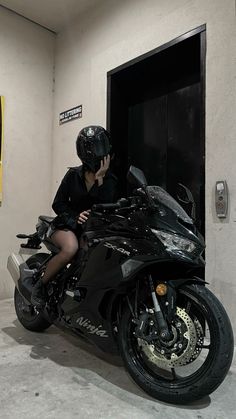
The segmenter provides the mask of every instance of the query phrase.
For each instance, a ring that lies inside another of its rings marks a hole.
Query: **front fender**
[[[204,279],[197,277],[194,277],[190,278],[184,278],[176,279],[168,281],[168,283],[172,288],[176,289],[180,287],[185,284],[198,284],[203,285],[208,284]]]
[[[204,286],[207,283],[202,279],[197,277],[194,277],[190,278],[181,278],[168,281],[167,282],[167,286],[168,284],[167,290],[166,301],[168,302],[167,307],[167,318],[170,323],[172,321],[176,314],[176,307],[177,295],[178,289],[182,286],[186,284],[196,284]]]

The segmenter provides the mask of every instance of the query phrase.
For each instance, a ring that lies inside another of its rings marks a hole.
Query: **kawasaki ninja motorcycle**
[[[203,240],[197,231],[191,218],[177,202],[164,190],[157,186],[148,186],[143,172],[131,165],[127,178],[135,189],[132,197],[120,199],[117,203],[94,205],[80,240],[80,249],[72,262],[47,285],[47,304],[41,311],[30,304],[32,288],[45,269],[48,261],[59,251],[45,235],[53,218],[40,215],[35,234],[19,236],[28,239],[27,244],[21,244],[21,252],[8,257],[8,268],[16,285],[14,298],[17,317],[24,327],[32,331],[42,332],[52,324],[65,327],[86,338],[105,352],[121,355],[126,369],[138,385],[152,397],[169,403],[184,404],[197,400],[213,392],[223,381],[231,365],[234,346],[232,328],[228,317],[221,303],[208,289],[203,279],[204,263],[202,256],[205,246]],[[24,249],[35,253],[25,261],[21,254]],[[41,242],[50,251],[46,253],[39,252]]]

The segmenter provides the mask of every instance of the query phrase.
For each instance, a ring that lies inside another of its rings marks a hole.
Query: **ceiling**
[[[39,24],[52,31],[57,33],[71,21],[84,12],[89,10],[99,4],[103,2],[103,0],[35,0],[0,0],[0,5],[17,13]]]

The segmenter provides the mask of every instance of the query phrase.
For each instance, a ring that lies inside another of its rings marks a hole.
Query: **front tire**
[[[161,354],[161,347],[157,348],[157,341],[149,343],[135,336],[135,323],[129,306],[125,307],[120,323],[119,334],[120,351],[126,367],[128,371],[137,384],[152,397],[165,402],[177,404],[184,404],[192,402],[212,393],[223,381],[231,365],[234,347],[232,328],[228,317],[221,303],[206,287],[197,285],[187,285],[178,290],[177,302],[176,323],[179,329],[175,331],[177,346],[182,337],[183,349],[182,354],[174,352],[174,347],[168,346],[169,353],[172,348],[174,353],[168,358]],[[204,358],[204,363],[200,364]],[[172,327],[174,332],[174,324]]]
[[[27,304],[22,296],[16,286],[14,294],[14,302],[16,314],[18,319],[23,326],[27,329],[31,331],[37,332],[41,332],[45,330],[51,326],[51,323],[46,319],[42,310],[38,310],[32,304]],[[30,269],[36,269],[48,258],[48,254],[39,253],[30,257],[27,261],[27,265],[28,265]]]

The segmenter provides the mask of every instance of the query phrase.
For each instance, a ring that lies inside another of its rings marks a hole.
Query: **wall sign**
[[[79,105],[73,108],[60,113],[59,116],[59,123],[60,125],[75,119],[83,117],[82,116],[82,105]]]
[[[3,157],[3,126],[4,108],[4,99],[1,95],[0,97],[0,205],[1,207],[2,199],[2,175]]]

